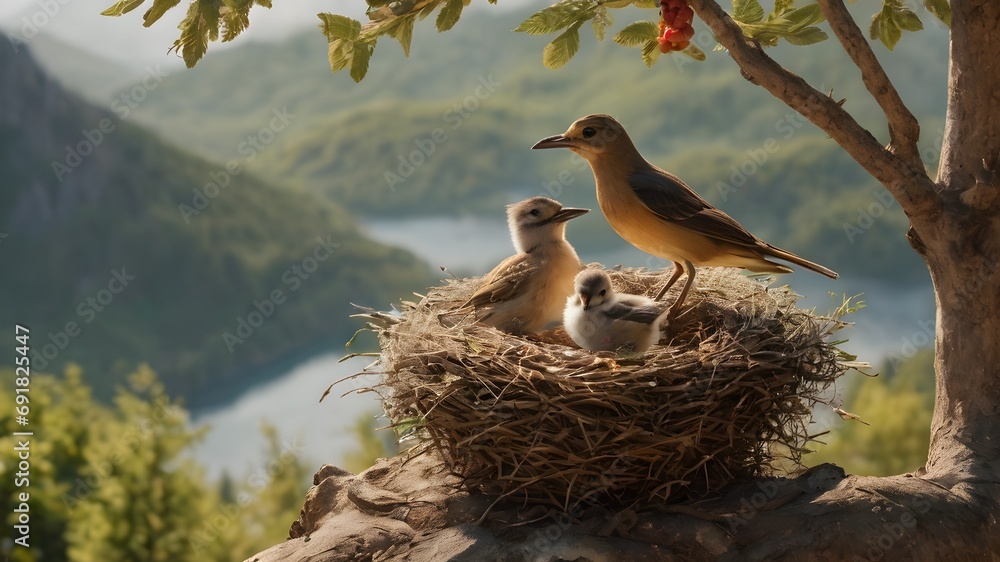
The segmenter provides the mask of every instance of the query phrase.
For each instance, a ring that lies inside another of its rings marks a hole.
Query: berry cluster
[[[660,52],[664,54],[673,51],[681,51],[690,46],[690,40],[694,34],[694,30],[691,24],[694,14],[693,10],[688,6],[686,0],[660,0],[661,10],[661,20],[659,24],[660,35],[658,39]]]

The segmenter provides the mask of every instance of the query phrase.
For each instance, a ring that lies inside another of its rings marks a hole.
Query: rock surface
[[[447,471],[439,457],[429,453],[409,459],[384,459],[358,476],[327,464],[317,473],[298,520],[292,524],[288,540],[248,559],[252,562],[428,561],[511,562],[725,561],[958,560],[999,560],[1000,536],[997,518],[1000,484],[946,486],[927,479],[920,473],[882,478],[846,476],[841,468],[825,463],[791,478],[760,479],[728,488],[723,496],[672,504],[647,505],[639,509],[611,511],[595,501],[567,515],[539,507],[527,509],[515,504],[495,504],[491,498],[461,490],[461,480]],[[982,539],[971,543],[962,538],[962,529],[971,530]]]

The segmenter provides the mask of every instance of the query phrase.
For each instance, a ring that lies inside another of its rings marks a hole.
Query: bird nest
[[[401,316],[372,313],[365,315],[380,338],[382,382],[375,388],[394,427],[426,438],[417,451],[435,449],[470,488],[531,504],[551,505],[568,511],[592,501],[625,505],[671,500],[713,491],[732,482],[772,473],[777,466],[798,463],[810,438],[808,427],[813,406],[830,398],[825,391],[849,366],[828,336],[845,325],[836,313],[824,317],[795,307],[797,296],[786,287],[768,288],[734,270],[701,268],[685,312],[664,330],[659,344],[639,356],[589,352],[576,347],[561,328],[532,336],[513,336],[449,312],[462,304],[479,285],[476,279],[456,280],[430,290],[418,303],[404,301]],[[652,295],[666,277],[643,270],[618,269],[609,271],[617,291]],[[667,304],[678,295],[676,288],[664,298]]]

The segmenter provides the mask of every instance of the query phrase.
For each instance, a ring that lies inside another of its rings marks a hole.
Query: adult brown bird
[[[521,334],[542,331],[549,325],[561,320],[566,300],[573,292],[575,275],[584,267],[572,246],[565,240],[565,222],[586,213],[590,210],[564,207],[557,201],[544,197],[534,197],[506,207],[508,223],[513,243],[517,254],[506,259],[485,276],[483,284],[460,309],[473,307],[479,321],[510,333]]]
[[[567,148],[585,159],[590,165],[595,177],[598,202],[609,223],[620,236],[640,250],[674,262],[674,272],[654,300],[659,300],[684,272],[688,277],[680,295],[667,314],[669,318],[675,317],[695,280],[695,266],[737,267],[760,273],[792,273],[792,268],[767,260],[768,257],[782,259],[834,279],[839,276],[836,272],[767,243],[755,236],[727,214],[711,205],[676,176],[657,167],[643,158],[620,123],[610,116],[598,114],[584,117],[573,123],[565,133],[545,138],[535,144],[532,149]]]

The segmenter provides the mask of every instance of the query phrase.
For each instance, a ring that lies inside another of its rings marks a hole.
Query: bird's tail
[[[813,262],[809,261],[794,254],[769,244],[764,244],[761,249],[765,255],[781,259],[790,262],[828,277],[832,279],[836,279],[840,276],[835,271]]]

